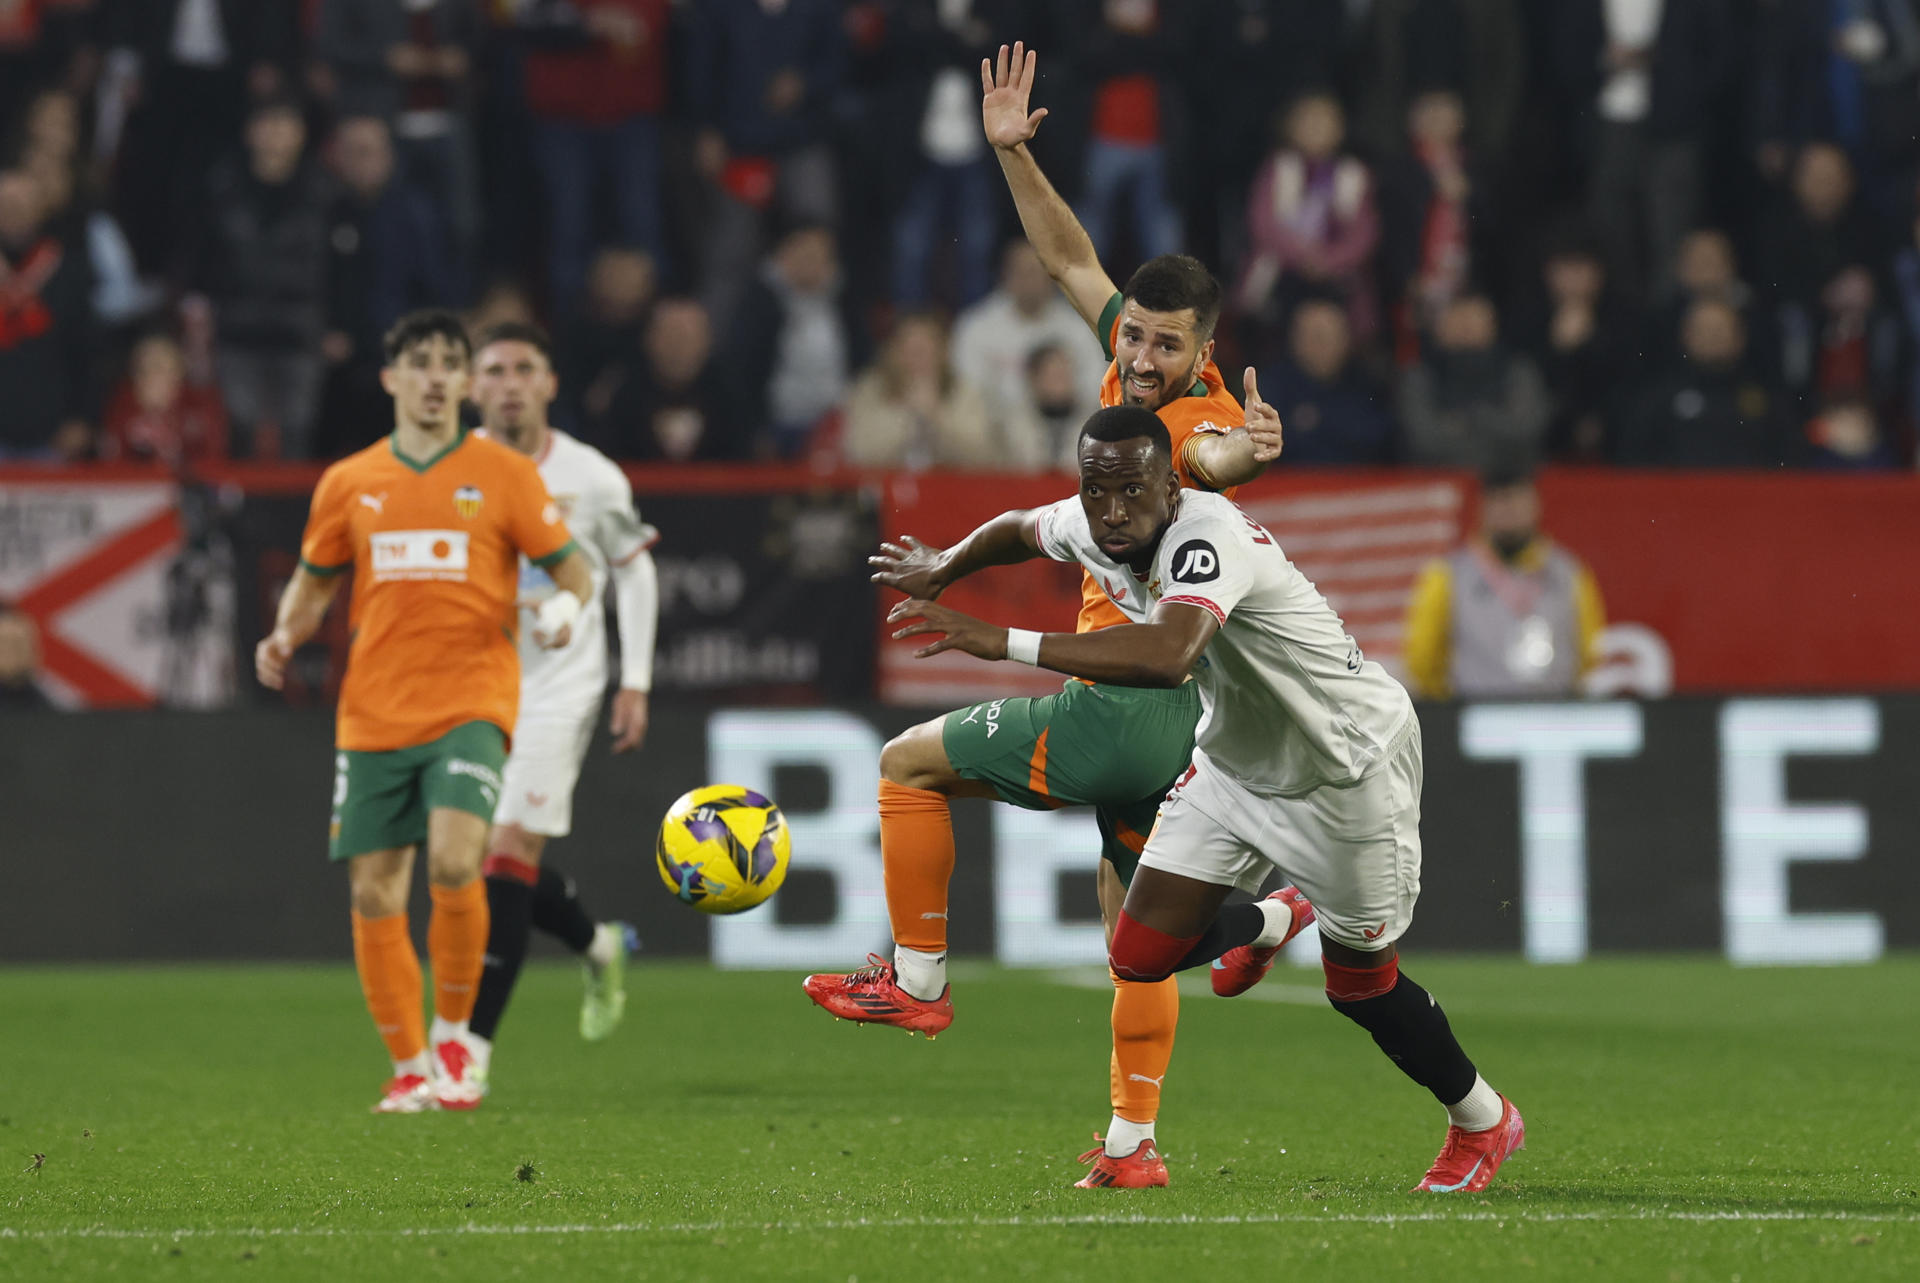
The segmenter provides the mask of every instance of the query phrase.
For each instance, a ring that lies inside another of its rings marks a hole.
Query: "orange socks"
[[[1149,1126],[1155,1121],[1161,1096],[1161,1085],[1171,1058],[1180,1002],[1174,977],[1154,982],[1130,981],[1114,975],[1115,993],[1111,1016],[1113,1047],[1111,1062],[1112,1107],[1117,1118]]]
[[[928,953],[944,953],[947,943],[948,886],[956,860],[949,801],[942,793],[902,786],[882,778],[878,794],[885,893],[895,944]]]
[[[477,878],[458,888],[430,885],[432,908],[428,930],[428,946],[435,987],[435,1014],[443,1021],[463,1024],[472,1013],[483,968],[490,921],[484,879]],[[419,1001],[416,979],[416,1009]]]
[[[411,940],[406,913],[369,919],[354,911],[352,917],[355,962],[370,1012],[392,1059],[398,1064],[425,1053],[426,1031],[422,1008],[423,982],[418,958]]]

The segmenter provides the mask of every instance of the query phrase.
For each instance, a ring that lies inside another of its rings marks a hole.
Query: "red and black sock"
[[[1376,1044],[1407,1076],[1428,1089],[1445,1106],[1461,1101],[1474,1087],[1478,1073],[1452,1033],[1444,1012],[1428,992],[1398,969],[1397,958],[1381,968],[1359,969],[1323,961],[1330,1005],[1369,1032]]]
[[[489,855],[483,866],[490,920],[484,964],[469,1026],[471,1033],[492,1040],[528,951],[535,886],[543,870],[509,855]]]
[[[597,925],[580,904],[574,882],[554,868],[543,865],[539,870],[537,883],[533,888],[531,921],[534,927],[558,939],[576,953],[584,954],[593,941]]]

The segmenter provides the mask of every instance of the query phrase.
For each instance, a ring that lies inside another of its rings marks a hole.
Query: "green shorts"
[[[330,833],[330,860],[341,861],[366,853],[412,845],[426,840],[429,811],[443,807],[466,811],[490,822],[501,792],[501,775],[507,755],[506,736],[498,726],[480,720],[462,724],[426,744],[390,751],[338,751]]]
[[[1103,840],[1103,853],[1126,884],[1130,879],[1163,797],[1190,762],[1201,705],[1195,682],[1171,690],[1088,684],[1070,679],[1057,694],[1038,698],[1007,698],[948,713],[943,722],[943,744],[949,761],[960,776],[988,784],[1009,804],[1033,810],[1082,805],[1094,806]]]

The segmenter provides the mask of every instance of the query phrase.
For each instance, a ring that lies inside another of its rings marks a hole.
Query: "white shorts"
[[[570,833],[572,797],[599,712],[597,705],[578,717],[522,717],[517,725],[503,776],[502,795],[493,820],[497,824],[514,824],[530,832],[550,838],[562,837]]]
[[[1421,737],[1416,719],[1411,730],[1370,775],[1349,788],[1325,786],[1297,799],[1257,795],[1222,774],[1196,749],[1192,770],[1168,796],[1139,864],[1202,881],[1255,892],[1275,868],[1314,904],[1322,936],[1361,951],[1376,951],[1395,942],[1408,928],[1419,891],[1421,848],[1418,828],[1423,771]]]

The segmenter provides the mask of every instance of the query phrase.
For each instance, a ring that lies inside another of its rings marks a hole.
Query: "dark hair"
[[[474,349],[476,353],[490,345],[499,342],[520,342],[533,347],[551,363],[552,359],[552,346],[547,332],[540,326],[524,322],[507,321],[494,324],[482,331],[475,340]]]
[[[1100,409],[1090,416],[1081,430],[1080,440],[1113,443],[1145,438],[1171,468],[1173,460],[1171,437],[1165,424],[1158,415],[1140,406],[1120,405]]]
[[[1218,281],[1199,260],[1184,254],[1164,254],[1149,260],[1135,271],[1125,286],[1124,296],[1146,309],[1157,312],[1172,312],[1191,308],[1195,315],[1196,342],[1203,344],[1212,337],[1222,306],[1222,289]]]
[[[386,333],[383,339],[384,362],[391,365],[413,346],[437,336],[462,347],[470,357],[473,351],[472,342],[460,317],[449,309],[422,309],[403,315]]]

